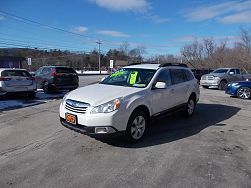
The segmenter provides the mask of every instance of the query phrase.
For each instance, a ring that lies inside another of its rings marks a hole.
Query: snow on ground
[[[100,72],[98,71],[75,71],[79,74],[100,74]],[[108,74],[108,72],[106,71],[101,71],[101,74]]]
[[[41,90],[37,92],[36,97],[36,98],[31,100],[23,98],[17,97],[9,97],[5,99],[1,100],[0,101],[0,111],[13,109],[22,108],[30,106],[32,106],[48,102],[52,100],[61,99],[67,93],[65,92],[58,93],[52,94],[44,94]]]

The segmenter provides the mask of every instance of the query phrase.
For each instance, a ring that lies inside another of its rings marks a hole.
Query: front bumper
[[[200,85],[205,86],[218,87],[219,83],[219,80],[200,80]]]
[[[69,110],[65,108],[64,103],[63,101],[60,106],[60,118],[61,122],[64,126],[68,128],[84,134],[93,135],[95,134],[95,128],[109,127],[113,129],[112,134],[117,133],[113,135],[119,134],[126,131],[127,124],[129,117],[130,113],[124,111],[122,107],[120,109],[110,113],[103,113],[91,114],[90,111],[92,108],[88,109],[88,107],[85,113],[80,113],[72,111]],[[76,116],[77,121],[77,125],[74,125],[70,123],[66,122],[66,114],[71,114],[75,116]],[[104,133],[104,134],[109,136],[110,130],[108,133]],[[98,133],[99,136],[102,133]]]
[[[116,132],[110,133],[95,133],[95,129],[98,127],[89,127],[79,124],[73,125],[75,124],[68,123],[65,119],[60,117],[60,121],[63,126],[79,133],[87,135],[92,137],[99,138],[108,138],[121,136],[125,134],[125,131],[118,131],[116,128],[112,127],[108,127],[115,131]]]

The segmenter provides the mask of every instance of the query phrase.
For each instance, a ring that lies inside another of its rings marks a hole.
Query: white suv
[[[77,89],[69,93],[64,97],[60,107],[60,118],[62,125],[78,132],[86,134],[93,137],[111,136],[125,134],[130,141],[136,142],[142,139],[150,122],[150,119],[171,111],[183,110],[186,116],[191,116],[193,113],[200,94],[199,87],[196,79],[193,75],[190,69],[183,66],[183,64],[172,64],[168,63],[163,65],[155,64],[147,64],[131,65],[123,68],[111,74],[99,83]]]

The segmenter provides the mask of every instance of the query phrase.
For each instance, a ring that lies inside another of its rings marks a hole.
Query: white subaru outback
[[[60,107],[60,122],[66,127],[75,131],[94,137],[115,136],[123,134],[132,142],[137,142],[143,138],[151,118],[173,111],[183,110],[185,115],[189,117],[193,114],[196,104],[199,99],[200,92],[198,83],[192,72],[181,64],[169,64],[143,64],[127,66],[111,74],[99,83],[77,89],[69,93],[64,97]]]

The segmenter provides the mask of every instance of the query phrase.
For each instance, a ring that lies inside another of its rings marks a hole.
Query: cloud
[[[117,12],[124,11],[132,11],[141,12],[145,12],[150,8],[150,4],[145,0],[91,0],[89,1],[94,2],[99,6],[103,8],[105,8],[112,11],[119,11]]]
[[[222,17],[224,18],[222,18],[218,20],[222,23],[228,24],[243,23],[251,23],[251,11],[245,11],[247,12],[238,13],[233,15]]]
[[[180,37],[175,39],[174,41],[178,43],[185,44],[194,42],[196,39],[198,42],[202,42],[205,39],[211,39],[215,41],[217,43],[222,42],[228,40],[226,41],[230,44],[234,44],[232,43],[238,42],[240,41],[240,37],[238,36],[231,35],[227,36],[199,36],[189,35],[185,35],[187,36],[182,36]]]
[[[2,15],[0,15],[0,21],[3,20],[7,19]]]
[[[77,26],[79,27],[75,27],[70,30],[72,32],[79,34],[86,32],[88,29],[87,27],[81,26]]]
[[[192,9],[191,9],[185,13],[185,16],[187,20],[192,21],[203,21],[211,19],[216,19],[223,23],[247,23],[247,17],[246,19],[243,12],[247,12],[246,13],[251,11],[251,0],[246,0],[244,1],[229,1],[224,3],[220,3],[215,5],[207,6],[202,6]]]
[[[168,18],[161,17],[157,15],[151,15],[149,18],[151,19],[153,23],[158,24],[160,24],[165,23],[170,21],[170,19]]]
[[[152,9],[151,5],[148,0],[90,0],[88,1],[93,2],[96,4],[100,7],[105,8],[111,11],[120,12],[127,12],[140,13],[135,15],[137,15],[139,20],[146,19],[151,21],[152,23],[157,24],[165,23],[170,21],[170,19],[162,17],[158,15],[152,13]]]
[[[130,35],[117,31],[111,30],[101,30],[97,31],[98,34],[114,37],[118,37],[123,38],[130,37]]]

